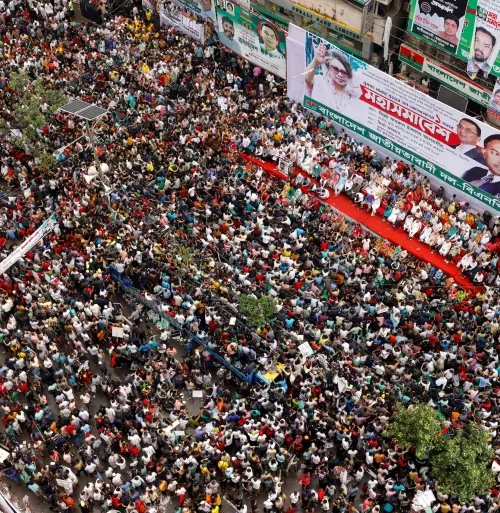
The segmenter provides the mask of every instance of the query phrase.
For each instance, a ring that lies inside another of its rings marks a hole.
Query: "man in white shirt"
[[[455,149],[459,153],[461,153],[470,158],[486,166],[486,162],[483,155],[477,146],[481,139],[481,128],[476,122],[470,119],[464,118],[460,120],[457,126],[457,134],[461,144],[455,145],[451,145],[450,147]]]

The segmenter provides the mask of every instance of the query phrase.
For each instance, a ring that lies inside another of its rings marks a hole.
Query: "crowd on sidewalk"
[[[1,20],[0,111],[5,122],[15,129],[12,112],[20,94],[9,87],[9,79],[20,69],[71,96],[106,107],[110,112],[95,129],[100,161],[106,164],[105,185],[88,171],[94,160],[90,144],[83,137],[80,122],[64,114],[49,115],[38,136],[51,147],[64,148],[53,171],[39,171],[36,159],[4,135],[0,146],[1,174],[11,189],[0,200],[2,259],[54,213],[58,227],[0,277],[0,337],[5,357],[0,372],[0,403],[9,457],[3,464],[4,475],[44,499],[52,511],[160,512],[172,501],[181,513],[216,513],[229,507],[221,498],[226,493],[240,512],[316,512],[408,512],[418,492],[433,490],[435,512],[495,512],[499,506],[497,486],[467,505],[440,490],[427,463],[386,436],[386,427],[396,406],[423,401],[435,407],[455,430],[468,422],[480,423],[491,435],[491,445],[500,454],[497,433],[500,395],[498,344],[500,306],[495,288],[485,287],[476,295],[458,288],[442,272],[369,234],[321,204],[320,196],[347,193],[362,207],[378,213],[456,261],[475,282],[497,286],[497,219],[490,215],[474,216],[463,203],[431,189],[425,178],[401,163],[387,161],[286,98],[279,80],[213,42],[203,46],[173,31],[154,28],[151,15],[110,19],[101,28],[73,23],[64,2],[54,2],[44,15],[30,5],[10,3]],[[168,330],[150,331],[143,305],[123,297],[111,278],[110,266],[169,316],[248,377],[257,372],[277,375],[268,386],[233,385],[228,374],[213,364],[210,354],[188,344],[186,356],[179,357]],[[273,296],[277,306],[275,317],[258,329],[250,328],[237,310],[240,295]],[[284,185],[239,157],[241,151],[276,161],[287,158],[302,169]],[[185,408],[194,391],[203,391],[203,407],[193,416]],[[308,341],[314,354],[304,358],[297,346]],[[294,492],[284,495],[284,479],[295,480]],[[113,336],[113,328],[124,328],[123,336]]]

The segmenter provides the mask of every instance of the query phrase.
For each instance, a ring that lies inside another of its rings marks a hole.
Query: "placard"
[[[123,327],[117,327],[113,326],[112,329],[112,336],[118,338],[124,338],[124,331]]]
[[[304,357],[306,358],[312,356],[314,353],[314,351],[310,345],[309,342],[304,342],[298,346],[299,350]]]

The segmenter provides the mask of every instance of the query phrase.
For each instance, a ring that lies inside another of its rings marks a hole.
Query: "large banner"
[[[215,25],[216,17],[214,4],[214,0],[174,0],[174,4],[175,3],[183,7],[197,15],[204,18],[210,19]]]
[[[411,164],[435,178],[475,199],[490,209],[500,211],[500,132],[412,88],[358,59],[349,55],[331,43],[294,26],[287,41],[288,94],[291,98],[302,103],[309,109],[331,119],[339,125],[361,136],[372,144]]]
[[[399,59],[403,62],[434,79],[463,96],[468,98],[485,107],[489,105],[491,96],[491,92],[474,82],[464,78],[438,62],[431,59],[405,44],[401,44],[400,47]]]
[[[234,52],[242,56],[254,64],[263,68],[282,78],[286,78],[286,58],[285,54],[286,44],[286,33],[263,17],[247,10],[234,3],[220,0],[216,8],[219,41]]]
[[[203,44],[205,40],[204,33],[204,26],[202,23],[198,23],[190,17],[186,15],[176,8],[170,6],[169,8],[165,7],[161,9],[160,21],[161,23],[176,27],[181,32],[199,41]]]
[[[142,0],[142,4],[143,8],[147,9],[151,11],[156,12],[157,4],[157,0]]]
[[[474,80],[480,71],[486,76],[490,73],[500,77],[500,0],[412,0],[411,10],[409,18],[408,31],[437,47],[450,53],[467,62],[467,73]]]
[[[0,263],[0,276],[4,273],[21,258],[32,248],[49,233],[54,229],[57,224],[57,216],[54,214],[49,218],[28,238]]]

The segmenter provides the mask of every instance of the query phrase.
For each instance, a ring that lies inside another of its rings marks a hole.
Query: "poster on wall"
[[[485,207],[500,211],[500,132],[414,89],[345,52],[318,36],[294,27],[293,38],[287,39],[288,67],[288,93],[291,99],[301,102],[307,108],[331,119],[339,125],[357,134],[445,183],[449,187],[453,187],[482,203]]]
[[[242,56],[254,64],[261,67],[282,78],[286,78],[286,33],[264,18],[256,13],[247,11],[235,3],[224,0],[220,0],[216,8],[219,41],[234,52]]]
[[[500,0],[412,0],[408,29],[412,34],[466,62],[467,74],[474,80],[480,71],[486,78],[490,72],[496,76],[500,76]]]

